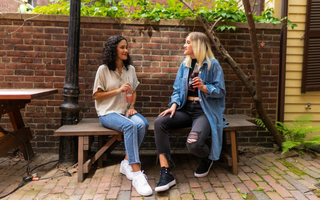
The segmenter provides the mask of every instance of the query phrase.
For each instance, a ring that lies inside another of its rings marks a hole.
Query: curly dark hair
[[[122,37],[124,36],[115,35],[110,37],[105,44],[104,48],[102,52],[102,56],[103,64],[106,64],[109,69],[113,71],[117,70],[116,69],[117,49],[117,46],[120,41],[124,40],[127,42],[126,38]],[[131,59],[129,55],[128,53],[127,60],[124,60],[123,63],[125,67],[126,70],[128,70],[128,67],[131,63]]]

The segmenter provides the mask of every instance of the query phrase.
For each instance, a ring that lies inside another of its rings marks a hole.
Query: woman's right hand
[[[119,94],[120,93],[127,91],[131,86],[130,83],[127,82],[125,83],[117,90],[119,90]]]
[[[171,104],[173,105],[168,109],[167,109],[158,115],[160,118],[160,116],[164,116],[170,113],[171,113],[170,116],[171,119],[175,113],[177,105],[178,104],[173,103],[175,104]]]

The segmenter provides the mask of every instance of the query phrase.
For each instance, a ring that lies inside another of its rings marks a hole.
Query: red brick
[[[143,48],[152,49],[160,49],[161,48],[161,44],[143,44]]]
[[[250,181],[244,181],[243,183],[251,190],[257,190],[258,188],[258,187],[254,182]]]
[[[50,46],[64,46],[65,41],[64,43],[64,41],[54,40],[46,40],[45,43],[45,45]]]
[[[67,41],[68,37],[68,35],[58,35],[54,34],[53,36],[52,34],[52,39],[55,40],[62,40]]]
[[[32,38],[32,34],[30,33],[25,33],[15,32],[17,33],[13,33],[12,36],[13,38],[17,38],[22,39],[20,38],[27,39],[31,39]]]
[[[281,197],[292,197],[292,196],[288,190],[280,185],[276,183],[270,183],[270,184],[277,192],[278,193],[279,193]]]
[[[15,47],[11,44],[7,44],[9,45],[2,45],[0,46],[0,50],[13,50],[13,47]]]
[[[21,39],[8,39],[10,38],[6,39],[8,38],[4,39],[4,44],[23,44],[23,40]]]
[[[14,50],[20,51],[18,50],[24,51],[33,50],[33,46],[23,45],[15,45],[14,48]]]
[[[223,188],[215,188],[215,190],[217,194],[217,196],[221,199],[225,199],[230,198],[230,197],[227,191]]]

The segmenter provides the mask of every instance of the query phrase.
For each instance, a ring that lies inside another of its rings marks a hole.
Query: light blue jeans
[[[109,114],[102,116],[98,117],[102,125],[107,128],[123,132],[125,149],[128,157],[129,163],[130,165],[136,163],[140,163],[139,154],[139,148],[141,145],[145,137],[149,127],[148,121],[140,114],[138,113],[128,118],[126,116],[116,113],[109,113]]]

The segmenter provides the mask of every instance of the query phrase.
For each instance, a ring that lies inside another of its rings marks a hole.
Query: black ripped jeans
[[[176,111],[173,117],[171,119],[169,114],[163,117],[162,116],[157,118],[154,123],[154,127],[155,141],[158,153],[158,154],[163,154],[166,158],[171,168],[174,164],[171,158],[170,149],[170,143],[168,133],[168,131],[172,129],[183,128],[192,126],[190,133],[194,132],[198,133],[198,137],[197,141],[193,142],[186,142],[187,147],[191,153],[201,158],[207,158],[209,155],[209,147],[204,143],[211,132],[210,124],[198,101],[189,101],[189,99],[182,109]]]

